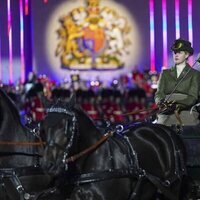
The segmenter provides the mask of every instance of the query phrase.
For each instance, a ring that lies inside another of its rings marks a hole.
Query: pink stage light
[[[176,35],[176,39],[180,38],[180,1],[179,0],[175,0],[175,27]]]
[[[193,33],[192,18],[192,0],[188,0],[188,32],[189,40],[192,44],[193,42]]]
[[[166,0],[162,0],[162,14],[163,18],[162,19],[163,35],[163,67],[166,68],[167,68],[168,64],[167,60],[168,61],[167,41],[167,13],[166,4]]]
[[[2,63],[1,50],[1,34],[0,36],[0,81],[2,81]]]
[[[13,82],[13,56],[12,41],[12,21],[11,12],[10,1],[12,0],[7,0],[7,17],[8,23],[7,21],[8,27],[8,32],[9,48],[9,83],[12,84]]]
[[[21,82],[24,83],[25,81],[25,65],[24,50],[24,25],[23,10],[23,0],[20,0],[19,2],[20,18],[20,49],[21,65]]]
[[[28,15],[29,13],[29,0],[25,0],[25,15]]]
[[[150,18],[150,69],[153,73],[154,72],[156,71],[155,64],[155,32],[154,17],[154,0],[150,0],[149,2]]]
[[[43,0],[44,3],[48,3],[48,0]]]
[[[188,36],[189,40],[193,45],[193,32],[192,17],[192,0],[188,0]],[[191,56],[189,59],[189,63],[193,63],[193,60]]]

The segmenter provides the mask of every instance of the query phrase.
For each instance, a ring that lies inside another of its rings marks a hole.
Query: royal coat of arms
[[[116,69],[122,68],[124,64],[123,56],[129,54],[129,47],[131,43],[128,35],[131,30],[126,18],[119,15],[115,10],[111,8],[106,6],[100,8],[100,0],[86,0],[86,6],[78,7],[69,12],[67,15],[63,16],[59,19],[60,26],[57,31],[58,37],[58,42],[56,50],[56,54],[60,59],[62,68],[82,70],[88,70],[93,69],[97,70]]]

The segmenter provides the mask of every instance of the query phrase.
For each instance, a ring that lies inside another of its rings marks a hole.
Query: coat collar
[[[191,68],[189,64],[186,64],[186,65],[178,78],[177,77],[177,73],[176,66],[171,67],[170,70],[170,75],[176,79],[178,79],[178,80],[182,78],[187,72],[190,68]]]

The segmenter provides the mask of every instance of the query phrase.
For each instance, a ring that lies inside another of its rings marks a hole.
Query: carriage
[[[193,182],[193,188],[192,190],[194,198],[200,198],[200,145],[199,147],[200,139],[200,127],[199,125],[197,126],[184,126],[182,132],[180,136],[183,140],[186,148],[187,154],[187,167],[188,173],[190,176]]]
[[[198,148],[194,148],[198,139],[196,135],[193,136],[182,134],[183,140],[173,130],[166,126],[146,123],[124,125],[122,129],[110,128],[104,127],[103,131],[98,128],[83,111],[76,107],[74,97],[68,103],[58,101],[49,107],[45,120],[41,122],[40,133],[46,136],[45,145],[40,153],[42,142],[31,135],[31,131],[22,126],[16,111],[9,98],[0,90],[0,105],[1,113],[0,117],[1,121],[0,131],[1,141],[20,142],[25,142],[29,141],[26,148],[15,145],[9,144],[5,154],[4,147],[0,146],[2,155],[0,163],[1,183],[0,194],[1,199],[10,200],[22,200],[27,199],[40,200],[51,199],[56,200],[77,199],[113,200],[139,200],[170,199],[168,200],[198,199],[199,186],[198,171]],[[20,171],[18,175],[16,168],[22,171],[22,168],[32,167],[41,166],[40,180],[44,180],[41,187],[41,181],[35,183],[37,173],[29,172],[32,178],[25,181],[22,180]],[[11,191],[15,191],[16,196],[7,193]],[[186,166],[186,154],[190,155]],[[10,181],[10,185],[5,182],[5,178]],[[4,169],[9,169],[10,174]],[[30,187],[34,184],[35,188]],[[21,138],[17,137],[21,134]],[[30,185],[29,189],[26,185]]]

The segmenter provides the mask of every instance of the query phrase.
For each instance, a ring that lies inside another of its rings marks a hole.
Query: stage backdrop
[[[135,69],[142,71],[147,69],[160,72],[163,66],[166,68],[172,64],[172,57],[170,47],[174,40],[179,37],[190,40],[193,44],[195,51],[195,55],[189,61],[193,63],[200,49],[200,40],[199,36],[200,30],[200,13],[198,9],[200,6],[200,0],[125,0],[121,1],[107,0],[23,0],[16,1],[8,0],[1,0],[0,7],[0,48],[1,52],[0,56],[1,78],[2,82],[15,82],[20,79],[24,81],[27,76],[28,72],[33,70],[39,74],[45,74],[57,81],[69,80],[72,73],[79,73],[82,79],[109,81],[122,75],[130,73]]]

